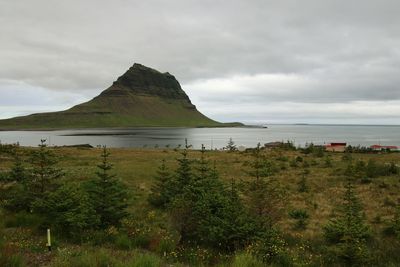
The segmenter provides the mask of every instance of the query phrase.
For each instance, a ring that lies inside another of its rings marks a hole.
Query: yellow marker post
[[[46,246],[47,246],[49,251],[51,251],[51,234],[50,229],[47,229],[47,242]]]

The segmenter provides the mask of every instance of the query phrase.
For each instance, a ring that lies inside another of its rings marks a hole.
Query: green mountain
[[[0,129],[56,129],[79,128],[124,127],[212,127],[239,126],[239,123],[225,124],[214,121],[199,112],[182,89],[179,83],[174,76],[168,73],[163,73],[136,63],[126,73],[121,76],[107,89],[98,96],[87,102],[73,107],[68,110],[57,112],[32,114],[32,115],[0,120]]]

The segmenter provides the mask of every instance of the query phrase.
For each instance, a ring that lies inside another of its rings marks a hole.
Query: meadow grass
[[[328,252],[323,249],[315,249],[322,246],[322,228],[334,214],[343,194],[343,184],[345,180],[345,171],[349,162],[343,159],[343,153],[326,153],[321,157],[311,154],[304,154],[298,151],[269,150],[264,153],[280,170],[273,176],[286,190],[286,204],[277,225],[283,233],[292,257],[305,266],[313,262],[322,262],[318,259]],[[400,263],[399,242],[391,237],[385,237],[382,233],[392,219],[399,199],[400,176],[396,175],[371,178],[370,183],[363,183],[359,178],[356,182],[356,190],[363,205],[367,221],[372,227],[374,237],[371,246],[376,248],[373,252],[376,258],[387,265]],[[129,211],[139,218],[147,216],[150,209],[147,199],[158,165],[165,159],[168,167],[173,170],[177,167],[176,159],[181,156],[179,150],[162,148],[156,149],[120,149],[112,148],[110,159],[114,167],[112,171],[131,191],[132,198]],[[155,248],[153,253],[135,251],[133,243],[121,234],[116,238],[113,247],[105,247],[100,243],[101,249],[94,249],[94,245],[87,247],[76,247],[68,252],[59,252],[48,259],[49,266],[163,266],[169,262]],[[59,166],[65,171],[64,181],[84,181],[94,176],[101,152],[98,148],[89,149],[75,148],[52,148],[60,158]],[[234,179],[238,182],[250,179],[247,170],[246,162],[251,159],[251,154],[246,152],[206,151],[207,160],[216,163],[221,179],[227,183]],[[354,154],[352,156],[354,162],[361,160],[367,162],[371,159],[381,164],[392,163],[400,164],[400,153],[378,154]],[[11,229],[29,228],[35,225],[37,219],[28,215],[8,214],[5,219],[7,226]],[[259,261],[247,253],[240,253],[220,266],[261,266]],[[306,210],[309,215],[305,229],[293,227],[295,221],[288,213],[293,210]],[[0,154],[0,170],[7,171],[12,165],[12,157]],[[304,172],[306,172],[308,192],[299,192],[298,184]],[[18,250],[29,259],[32,252],[26,247]],[[190,158],[195,159],[200,157],[200,152],[192,150],[189,154]],[[24,155],[28,155],[33,148],[23,148]],[[326,158],[328,154],[331,159],[331,166],[326,166]],[[163,215],[156,215],[158,221],[167,220]],[[296,165],[292,163],[298,157],[303,158]],[[67,242],[61,248],[70,247]]]

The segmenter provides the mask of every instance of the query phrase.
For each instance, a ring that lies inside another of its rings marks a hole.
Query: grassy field
[[[300,152],[275,149],[262,152],[280,169],[274,176],[285,189],[286,193],[285,205],[277,225],[284,236],[290,256],[301,266],[319,266],[323,251],[317,248],[323,244],[322,228],[334,215],[343,195],[346,170],[350,159],[343,159],[344,153],[305,154]],[[29,266],[73,266],[70,260],[92,262],[84,266],[163,266],[169,264],[179,265],[174,260],[159,254],[154,247],[123,249],[117,245],[104,245],[74,244],[61,240],[57,242],[58,249],[50,253],[45,251],[45,236],[17,219],[18,215],[6,212],[3,217],[5,242],[10,244],[10,254],[18,252]],[[392,219],[399,201],[400,175],[390,175],[372,178],[367,181],[356,180],[356,191],[363,205],[367,221],[373,231],[373,237],[369,244],[375,258],[375,263],[379,262],[385,265],[400,263],[399,255],[400,247],[398,239],[382,234]],[[176,160],[180,155],[180,150],[166,149],[110,149],[111,154],[110,159],[114,166],[113,172],[126,184],[133,196],[129,210],[140,221],[147,222],[149,217],[156,217],[155,221],[169,220],[164,214],[152,211],[147,202],[147,198],[158,166],[163,159],[171,169],[176,168]],[[100,149],[64,148],[52,148],[60,158],[59,166],[65,171],[65,181],[84,181],[94,175],[101,151]],[[207,160],[215,163],[222,179],[227,183],[234,179],[238,181],[251,179],[246,172],[246,162],[252,158],[249,152],[206,151]],[[378,164],[400,163],[400,153],[365,154],[351,153],[352,162],[373,160]],[[249,265],[253,259],[245,258],[251,256],[239,254],[231,257],[221,257],[221,261],[212,263],[219,266],[260,266],[256,263]],[[307,228],[303,230],[295,229],[295,221],[289,216],[289,212],[296,209],[306,209],[309,215]],[[4,172],[10,169],[13,163],[10,155],[0,154],[0,170]],[[308,192],[299,192],[299,183],[305,173]],[[110,261],[109,265],[94,264],[93,258],[101,257]],[[200,151],[190,151],[190,158],[200,158]],[[28,154],[31,149],[23,148],[24,153]],[[192,265],[186,261],[183,266]]]

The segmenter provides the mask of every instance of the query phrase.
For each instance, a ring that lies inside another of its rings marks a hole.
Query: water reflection
[[[65,145],[88,144],[93,146],[104,145],[111,147],[163,147],[167,146],[172,147],[176,147],[183,144],[186,137],[189,143],[198,149],[203,144],[208,148],[220,148],[226,145],[230,137],[233,138],[236,144],[248,147],[254,147],[258,142],[263,143],[274,141],[282,141],[291,140],[297,145],[302,145],[309,143],[321,144],[331,142],[346,142],[353,145],[370,145],[374,144],[391,145],[400,145],[400,126],[342,126],[334,125],[330,126],[322,125],[270,125],[267,129],[263,128],[141,128],[119,129],[97,129],[75,130],[47,131],[0,131],[0,141],[3,143],[14,143],[18,142],[24,146],[37,146],[41,139],[46,139],[50,145],[55,145],[60,146]]]

